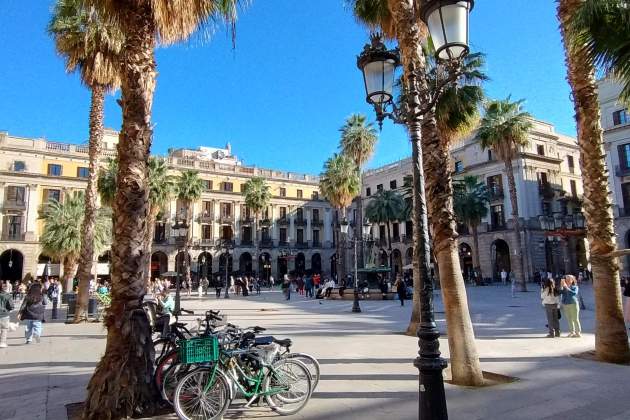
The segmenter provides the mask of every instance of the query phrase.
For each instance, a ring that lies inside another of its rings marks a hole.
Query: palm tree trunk
[[[89,142],[89,174],[84,198],[85,202],[85,213],[81,233],[81,246],[78,273],[79,287],[76,310],[74,321],[76,323],[87,321],[87,315],[89,296],[89,285],[92,273],[94,254],[94,238],[97,210],[96,205],[98,165],[103,134],[103,120],[105,87],[96,83],[91,89],[91,104],[89,120],[90,137]]]
[[[357,198],[357,217],[355,221],[355,238],[362,238],[363,233],[362,232],[364,220],[363,219],[363,205],[362,201],[363,175],[361,170],[359,167],[359,178],[360,192]],[[363,268],[364,266],[363,258],[364,249],[364,245],[362,240],[358,243],[357,262],[357,266]]]
[[[63,259],[63,279],[64,291],[67,293],[71,293],[73,289],[73,281],[77,268],[77,261],[76,257],[67,255]]]
[[[479,245],[478,226],[476,223],[471,226],[473,237],[474,246],[473,257],[473,263],[475,272],[478,274],[480,279],[483,280],[483,276],[480,263]]]
[[[519,254],[517,260],[517,264],[519,265],[521,274],[520,283],[520,288],[522,292],[527,291],[526,284],[527,274],[525,265],[523,261],[525,250],[524,252],[521,236],[521,227],[518,208],[518,201],[512,159],[508,157],[504,162],[506,170],[510,195],[510,199],[512,210],[512,218],[514,226],[515,238]]]
[[[391,283],[394,284],[395,280],[395,276],[393,262],[393,253],[391,243],[390,223],[388,220],[386,223],[387,233],[388,247],[389,257],[390,279]]]
[[[155,232],[155,225],[157,221],[157,216],[159,213],[161,208],[158,206],[151,206],[149,212],[149,221],[146,232],[145,243],[145,249],[148,256],[146,264],[144,270],[144,280],[145,288],[151,279],[151,260],[152,248]]]
[[[471,386],[483,386],[483,377],[476,345],[474,332],[468,306],[466,289],[459,258],[455,217],[453,209],[453,189],[450,169],[450,157],[448,147],[449,142],[440,138],[434,114],[426,114],[422,126],[423,148],[423,160],[425,164],[426,184],[425,189],[427,197],[429,218],[431,222],[433,235],[433,250],[439,271],[440,287],[445,309],[451,364],[452,379],[455,384]]]
[[[185,279],[187,283],[188,290],[191,290],[192,286],[191,271],[191,262],[189,258],[189,251],[191,244],[191,240],[193,236],[193,204],[192,200],[187,200],[187,223],[188,227],[185,246],[184,251],[183,261],[185,274]]]
[[[149,322],[141,306],[143,296],[145,292],[143,271],[146,263],[145,235],[149,210],[148,159],[152,136],[151,112],[156,74],[154,52],[156,39],[151,6],[146,2],[133,2],[118,6],[123,8],[121,27],[125,29],[126,35],[121,72],[123,121],[118,148],[119,169],[117,177],[117,189],[113,209],[112,284],[112,300],[104,321],[108,331],[106,349],[89,383],[84,415],[85,419],[119,419],[129,417],[139,412],[151,412],[159,398],[152,380],[154,351],[152,344]]]
[[[587,227],[587,235],[590,246],[590,257],[593,275],[596,317],[596,335],[595,348],[597,358],[602,361],[623,363],[630,361],[630,351],[627,334],[624,323],[621,298],[619,266],[616,259],[611,254],[616,248],[613,218],[608,187],[608,182],[604,158],[603,137],[600,121],[598,97],[593,68],[583,51],[577,48],[572,48],[572,41],[567,31],[567,26],[576,10],[581,4],[582,0],[559,0],[558,5],[558,17],[565,47],[568,80],[572,90],[576,115],[580,161],[584,186],[584,209]]]

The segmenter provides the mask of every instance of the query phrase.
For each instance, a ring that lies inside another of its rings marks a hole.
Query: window
[[[21,186],[8,186],[6,191],[7,195],[6,200],[14,204],[25,204],[25,187]]]
[[[319,200],[319,193],[316,191],[315,190],[312,194],[312,200]]]
[[[225,226],[221,226],[221,239],[224,240],[230,241],[233,239],[233,235],[232,226],[228,225],[223,225]]]
[[[618,152],[619,156],[620,164],[623,169],[630,169],[630,143],[618,146]]]
[[[280,228],[279,231],[279,239],[281,243],[286,243],[287,241],[287,229],[285,228]]]
[[[261,235],[262,241],[268,242],[269,240],[270,242],[270,231],[268,227],[263,227],[261,230]]]
[[[505,226],[505,221],[504,216],[503,205],[493,205],[495,206],[491,206],[491,224],[494,229],[501,228]]]
[[[630,123],[630,116],[627,109],[624,109],[616,111],[613,114],[613,125],[617,126],[618,125],[626,124]]]
[[[89,168],[85,167],[78,167],[77,170],[77,177],[82,178],[88,178],[89,176]]]
[[[500,198],[503,191],[502,188],[502,176],[500,175],[496,175],[487,178],[487,183],[489,192],[493,198]]]
[[[247,227],[243,227],[242,233],[242,237],[241,242],[244,243],[251,243],[252,241],[252,228],[249,226],[245,226]]]
[[[366,189],[366,195],[367,197],[371,196],[371,189],[372,188],[368,187]]]
[[[545,152],[544,145],[538,145],[536,146],[537,150],[537,154],[541,156],[545,156]]]
[[[623,205],[624,209],[630,209],[630,183],[622,183],[621,185]]]
[[[299,189],[297,191],[297,198],[303,198],[303,190]]]
[[[48,169],[47,174],[50,176],[61,176],[62,174],[62,166],[58,164],[48,164]]]
[[[303,220],[303,210],[302,208],[298,208],[296,211],[296,218],[299,220]]]
[[[576,181],[574,180],[570,180],[570,185],[571,193],[572,197],[577,197],[577,188]]]
[[[279,190],[279,193],[280,197],[286,197],[286,188],[281,187]]]
[[[492,161],[493,159],[492,149],[491,151],[490,148],[487,152],[488,157],[488,161]]]
[[[45,189],[44,192],[44,202],[55,200],[56,201],[60,201],[60,190],[56,189]]]
[[[312,212],[312,218],[314,221],[318,221],[319,219],[319,209],[313,209]]]
[[[410,220],[409,220],[405,222],[405,229],[406,235],[408,238],[412,238],[413,236],[413,222]]]
[[[165,223],[161,222],[157,222],[155,223],[154,240],[155,242],[160,243],[165,242],[166,238],[166,227]]]
[[[455,164],[455,173],[460,173],[464,171],[463,161],[456,161]]]
[[[383,184],[378,184],[377,187],[377,191],[383,191]]]
[[[17,172],[21,172],[25,171],[25,162],[23,161],[14,161],[13,164],[13,171]]]
[[[543,187],[547,187],[548,185],[547,173],[543,172],[541,172],[538,174],[540,186]]]
[[[12,240],[17,240],[21,238],[21,230],[22,232],[21,226],[22,216],[18,215],[7,215],[7,239]]]
[[[297,237],[297,243],[300,244],[304,243],[304,230],[302,229],[297,229],[296,235]]]
[[[232,213],[232,207],[231,203],[221,203],[221,216],[227,218],[231,217]]]
[[[399,229],[399,223],[393,223],[392,226],[392,236],[395,238],[399,238],[400,234]]]
[[[379,225],[379,237],[381,240],[382,241],[386,240],[386,230],[384,225]]]
[[[202,228],[202,240],[211,240],[212,238],[212,225],[206,224],[205,224],[201,226]]]
[[[231,182],[223,182],[223,191],[226,192],[232,192],[233,190],[233,183]]]
[[[204,188],[205,191],[211,191],[213,188],[213,181],[211,180],[203,180]]]
[[[552,213],[551,203],[547,201],[543,201],[541,202],[542,204],[541,206],[542,210],[542,214],[545,215],[550,216]]]
[[[211,201],[203,201],[202,204],[202,216],[207,217],[208,217],[212,216],[213,210],[213,202]]]
[[[319,230],[313,230],[313,244],[318,244],[320,243],[319,238]]]
[[[390,180],[390,190],[395,190],[397,188],[397,184],[396,180],[392,180],[391,182]]]
[[[574,160],[573,156],[569,155],[567,155],[567,165],[568,163],[569,172],[573,174],[574,172]]]
[[[286,219],[287,213],[287,208],[285,207],[280,207],[280,218],[282,219]]]

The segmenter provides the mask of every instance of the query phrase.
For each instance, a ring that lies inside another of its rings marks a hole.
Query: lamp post
[[[222,250],[224,250],[223,254],[225,255],[225,289],[224,298],[227,299],[229,298],[229,291],[230,285],[228,276],[228,272],[229,262],[232,257],[233,253],[233,248],[230,241],[225,241],[222,246]]]
[[[357,246],[360,243],[367,240],[371,227],[370,223],[367,220],[362,227],[362,235],[361,237],[349,239],[352,243],[354,251],[354,297],[352,311],[354,313],[358,313],[362,312],[360,306],[359,301],[358,278],[358,269]],[[346,235],[346,241],[347,239],[349,225],[348,221],[344,219],[340,224],[342,234]]]
[[[171,237],[173,237],[178,247],[178,256],[181,252],[186,250],[186,243],[188,236],[188,231],[189,227],[185,220],[181,221],[178,220],[171,228]],[[175,306],[174,310],[175,314],[179,314],[181,306],[181,298],[180,294],[181,286],[181,267],[183,260],[179,264],[176,268],[177,273],[176,280],[176,287]],[[186,254],[182,252],[182,258],[187,258]]]
[[[363,75],[365,85],[367,102],[374,106],[377,120],[380,127],[384,118],[389,118],[398,124],[406,124],[411,132],[417,133],[420,119],[434,108],[446,87],[456,81],[460,77],[462,60],[469,51],[468,35],[469,13],[474,5],[474,0],[426,0],[419,12],[431,35],[436,52],[437,69],[436,74],[442,77],[433,82],[434,90],[416,91],[419,106],[415,107],[414,114],[397,108],[393,100],[393,83],[395,69],[399,63],[398,52],[388,50],[378,36],[372,36],[371,45],[367,45],[357,59],[357,64]],[[414,364],[419,370],[419,418],[435,420],[448,419],[442,371],[448,365],[439,352],[439,332],[435,323],[433,311],[433,284],[429,278],[430,260],[427,214],[422,167],[422,157],[421,142],[417,140],[414,144],[414,167],[418,169],[414,176],[414,203],[416,216],[414,220],[416,236],[416,257],[418,261],[421,296],[421,320],[418,334],[420,350]],[[415,75],[427,79],[426,74]]]

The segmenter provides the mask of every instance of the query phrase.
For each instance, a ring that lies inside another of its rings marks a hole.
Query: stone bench
[[[345,288],[343,297],[339,295],[339,288],[334,288],[329,298],[325,298],[332,300],[354,300],[354,288]],[[359,293],[359,300],[383,300],[383,294],[380,289],[369,289],[368,296],[364,299],[362,293]],[[397,294],[394,292],[387,292],[385,295],[385,300],[393,300],[397,299]]]

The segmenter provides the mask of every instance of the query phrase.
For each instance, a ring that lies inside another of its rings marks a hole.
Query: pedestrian
[[[256,294],[259,295],[261,294],[261,282],[259,278],[257,276],[254,280],[254,287],[256,291]]]
[[[216,278],[215,289],[216,297],[218,300],[221,296],[222,286],[222,282],[221,277],[217,276]]]
[[[14,308],[11,296],[8,291],[8,286],[9,282],[2,282],[0,285],[0,348],[4,348],[8,347],[7,341],[7,337],[9,329],[10,317],[10,313]]]
[[[241,283],[242,293],[244,297],[247,297],[249,294],[249,281],[247,276],[246,276],[242,278]]]
[[[404,281],[402,279],[400,275],[397,275],[396,282],[395,280],[394,286],[396,289],[401,305],[402,306],[404,306],[404,302],[406,295],[406,285]]]
[[[274,286],[274,279],[272,275],[270,275],[269,278],[269,290],[272,290]]]
[[[547,320],[547,325],[549,332],[547,338],[560,337],[559,313],[560,299],[559,292],[555,285],[553,278],[548,278],[545,282],[544,287],[540,290],[542,303],[545,309]]]
[[[625,299],[624,306],[624,318],[626,325],[630,326],[630,279],[626,278],[624,278],[623,291],[624,301]]]
[[[53,279],[50,284],[47,290],[47,294],[49,299],[52,303],[52,310],[51,319],[58,319],[58,310],[59,286],[57,282]]]
[[[508,277],[510,277],[511,285],[511,294],[512,298],[516,298],[516,286],[517,280],[515,275],[512,274]]]
[[[332,291],[334,290],[335,284],[333,280],[332,279],[325,282],[325,297],[330,299]]]
[[[507,280],[508,274],[505,269],[502,269],[500,273],[500,275],[502,283],[504,286],[507,285]]]
[[[299,295],[304,295],[305,282],[303,276],[299,276],[297,280],[297,290]]]
[[[285,300],[290,300],[291,288],[291,283],[289,278],[287,274],[285,274],[283,283],[282,284],[282,292],[283,292],[285,296]]]
[[[43,296],[42,295],[41,284],[37,283],[33,283],[30,288],[29,288],[18,313],[18,320],[26,322],[25,331],[25,336],[26,344],[30,344],[33,339],[39,344],[42,333],[42,323],[44,316]]]
[[[575,276],[571,275],[566,275],[561,281],[562,308],[569,327],[569,333],[567,337],[581,337],[581,327],[579,317],[580,308],[578,302],[579,287],[576,280]]]

